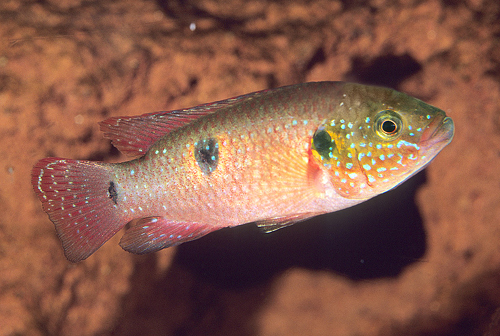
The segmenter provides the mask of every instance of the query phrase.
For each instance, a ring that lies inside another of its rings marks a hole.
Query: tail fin
[[[87,258],[126,224],[127,220],[117,211],[117,193],[113,182],[114,174],[110,166],[103,163],[55,158],[47,158],[40,160],[32,169],[32,184],[35,191],[51,221],[53,222],[64,249],[65,256],[72,262],[77,262]]]

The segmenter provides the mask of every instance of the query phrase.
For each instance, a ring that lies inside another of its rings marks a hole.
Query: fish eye
[[[385,110],[378,113],[376,117],[375,124],[375,129],[378,135],[383,139],[387,140],[391,140],[397,137],[400,133],[402,129],[403,122],[401,116],[393,110]]]

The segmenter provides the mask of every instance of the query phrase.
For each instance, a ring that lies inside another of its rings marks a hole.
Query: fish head
[[[349,94],[345,94],[336,118],[325,120],[314,133],[311,139],[311,154],[322,170],[326,171],[335,192],[345,198],[356,199],[367,199],[392,189],[425,167],[453,138],[454,126],[452,119],[446,116],[445,112],[408,95],[390,89],[366,86],[354,86]]]

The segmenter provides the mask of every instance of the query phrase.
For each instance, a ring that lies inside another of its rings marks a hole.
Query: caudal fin
[[[126,224],[127,220],[121,216],[117,209],[117,194],[116,187],[113,182],[113,173],[110,166],[102,163],[56,158],[47,158],[40,160],[32,169],[32,184],[35,191],[51,221],[53,222],[64,249],[65,256],[72,262],[77,262],[87,258]]]

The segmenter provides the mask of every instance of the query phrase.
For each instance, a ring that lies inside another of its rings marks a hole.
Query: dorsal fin
[[[104,137],[111,140],[113,145],[123,153],[129,156],[141,156],[145,154],[152,145],[163,136],[176,129],[184,126],[192,122],[197,119],[216,112],[222,108],[226,108],[253,97],[268,90],[264,90],[227,99],[197,106],[191,108],[178,110],[157,112],[145,114],[139,116],[123,117],[113,117],[105,120],[99,123],[101,132],[104,132]]]

